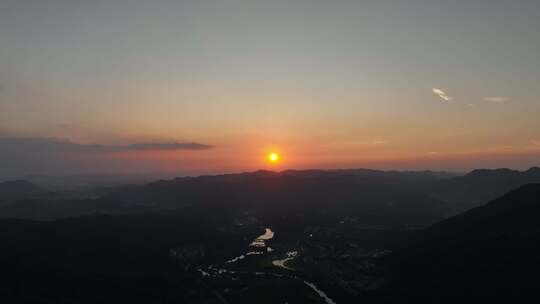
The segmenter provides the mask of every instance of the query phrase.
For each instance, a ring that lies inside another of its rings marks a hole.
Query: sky
[[[464,171],[476,168],[511,167],[521,169],[540,164],[540,1],[534,0],[394,0],[332,0],[212,0],[174,1],[104,0],[0,0],[0,166],[6,175],[35,174],[176,172],[186,174],[232,172],[261,169],[348,168],[369,168],[411,170],[423,169]],[[279,164],[269,164],[264,157],[274,151],[282,155]]]

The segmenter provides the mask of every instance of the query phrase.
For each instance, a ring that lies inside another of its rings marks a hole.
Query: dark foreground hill
[[[522,302],[529,297],[540,298],[536,288],[540,271],[540,184],[529,184],[521,187],[481,207],[476,208],[443,221],[432,226],[421,233],[404,248],[398,251],[394,257],[394,266],[395,276],[389,289],[393,291],[394,296],[403,300],[418,302],[451,302],[459,298],[460,302],[478,300],[484,302],[492,300],[511,300]]]
[[[209,222],[203,218],[193,217],[154,215],[117,215],[113,216],[90,216],[50,221],[0,220],[0,303],[199,303],[214,299],[214,287],[205,285],[196,269],[197,265],[224,259],[235,254],[237,249],[245,246],[245,236],[219,231],[220,222]],[[253,231],[253,238],[258,233]]]

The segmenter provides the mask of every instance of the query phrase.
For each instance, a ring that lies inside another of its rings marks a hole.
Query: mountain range
[[[281,303],[285,302],[330,303],[325,297],[339,303],[426,303],[522,301],[527,297],[537,299],[535,282],[540,270],[540,168],[520,172],[506,169],[473,171],[464,175],[428,171],[408,172],[365,170],[313,170],[273,172],[266,171],[212,176],[184,177],[138,185],[129,185],[63,193],[51,192],[38,185],[23,181],[0,183],[0,194],[4,203],[0,208],[0,301],[8,303],[175,303]],[[271,227],[272,237],[262,249],[252,248],[253,240]]]

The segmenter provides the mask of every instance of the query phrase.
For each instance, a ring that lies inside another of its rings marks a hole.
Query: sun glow
[[[280,158],[279,154],[274,152],[270,153],[269,153],[267,157],[269,162],[271,163],[275,163],[279,162]]]

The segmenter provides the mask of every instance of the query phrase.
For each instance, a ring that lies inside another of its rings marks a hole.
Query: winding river
[[[266,247],[266,242],[274,237],[274,232],[269,228],[265,228],[265,233],[256,238],[250,245],[252,247],[256,247],[260,248],[262,247]]]
[[[249,246],[253,248],[266,248],[266,251],[257,250],[251,251],[229,260],[225,262],[227,264],[234,263],[244,259],[248,256],[253,255],[261,255],[267,252],[271,252],[274,250],[269,247],[267,247],[266,242],[274,237],[274,232],[269,228],[265,228],[265,232],[254,240]],[[332,299],[328,297],[326,293],[321,290],[313,283],[303,280],[295,275],[276,274],[272,273],[259,272],[255,272],[254,275],[271,275],[281,277],[285,276],[293,279],[302,280],[305,285],[309,287],[315,292],[328,304],[337,304]],[[288,251],[284,259],[274,260],[272,261],[272,265],[291,271],[295,270],[284,263],[297,257],[298,251]],[[236,272],[225,270],[227,269],[219,269],[212,266],[207,267],[207,271],[200,269],[198,269],[202,276],[216,277],[226,273],[235,274]]]

